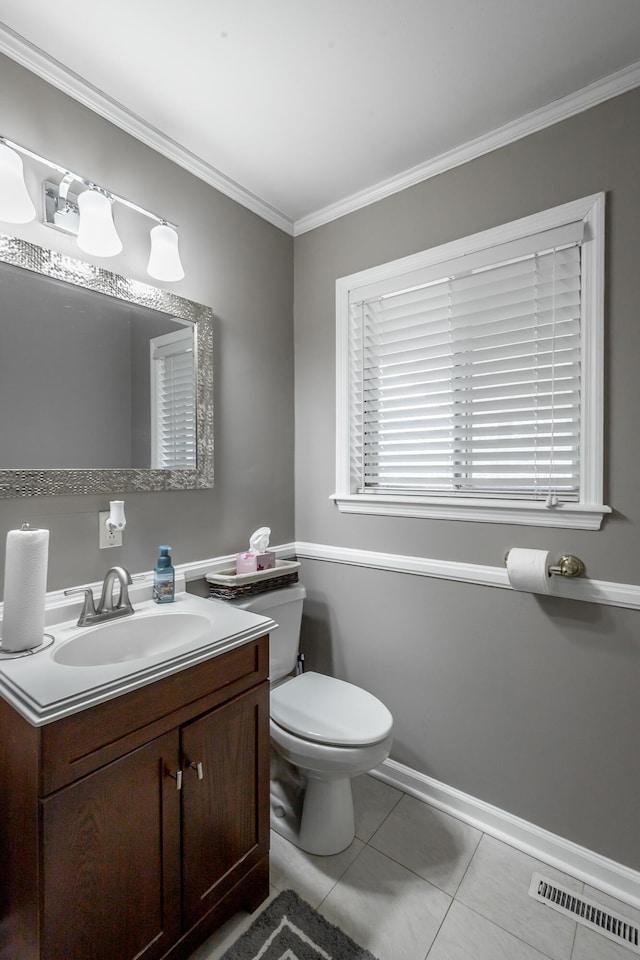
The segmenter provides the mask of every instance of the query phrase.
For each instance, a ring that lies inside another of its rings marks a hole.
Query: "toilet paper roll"
[[[8,531],[6,542],[4,590],[4,602],[1,645],[2,652],[17,652],[33,648],[43,643],[44,634],[49,531],[44,529],[24,529]]]
[[[507,571],[510,584],[514,589],[522,591],[545,594],[549,593],[551,588],[551,577],[549,573],[549,555],[548,551],[536,549],[516,548],[510,548],[506,561]]]

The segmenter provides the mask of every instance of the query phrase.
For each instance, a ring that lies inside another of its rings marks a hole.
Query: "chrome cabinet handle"
[[[190,767],[196,770],[198,780],[204,780],[203,766],[203,762],[190,762]]]
[[[174,773],[168,770],[168,775],[172,778],[176,780],[176,789],[181,791],[182,787],[183,771],[179,770]]]

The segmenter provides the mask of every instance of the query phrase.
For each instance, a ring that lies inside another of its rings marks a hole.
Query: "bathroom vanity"
[[[13,694],[0,697],[0,908],[0,959],[14,960],[184,960],[215,929],[238,909],[254,910],[268,894],[269,778],[268,636],[254,616],[250,628],[236,634],[235,643],[175,658],[168,672],[156,656],[156,678],[150,680],[140,668],[128,691],[103,699],[99,692],[85,708],[57,709],[60,715],[41,724],[27,718]],[[85,675],[85,667],[49,666],[52,684],[60,677]],[[21,668],[2,669],[16,688]]]

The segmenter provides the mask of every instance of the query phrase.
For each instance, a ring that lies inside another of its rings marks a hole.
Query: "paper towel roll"
[[[529,592],[546,594],[550,592],[549,555],[548,551],[536,549],[516,548],[511,548],[508,553],[506,563],[509,582],[514,589]]]
[[[17,652],[33,648],[43,643],[44,632],[49,531],[42,529],[23,529],[8,531],[6,542],[4,591],[4,604],[1,647],[3,652]]]

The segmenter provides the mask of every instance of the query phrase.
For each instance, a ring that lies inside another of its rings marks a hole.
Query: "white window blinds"
[[[386,290],[368,298],[362,289],[351,292],[349,302],[350,459],[351,489],[356,493],[411,493],[467,497],[552,498],[562,502],[580,499],[581,295],[581,251],[583,221],[430,268],[420,277],[411,276],[411,287],[385,282]]]
[[[152,403],[153,417],[154,468],[196,468],[196,403],[193,334],[190,328],[183,333],[156,338],[151,344],[153,397]]]

